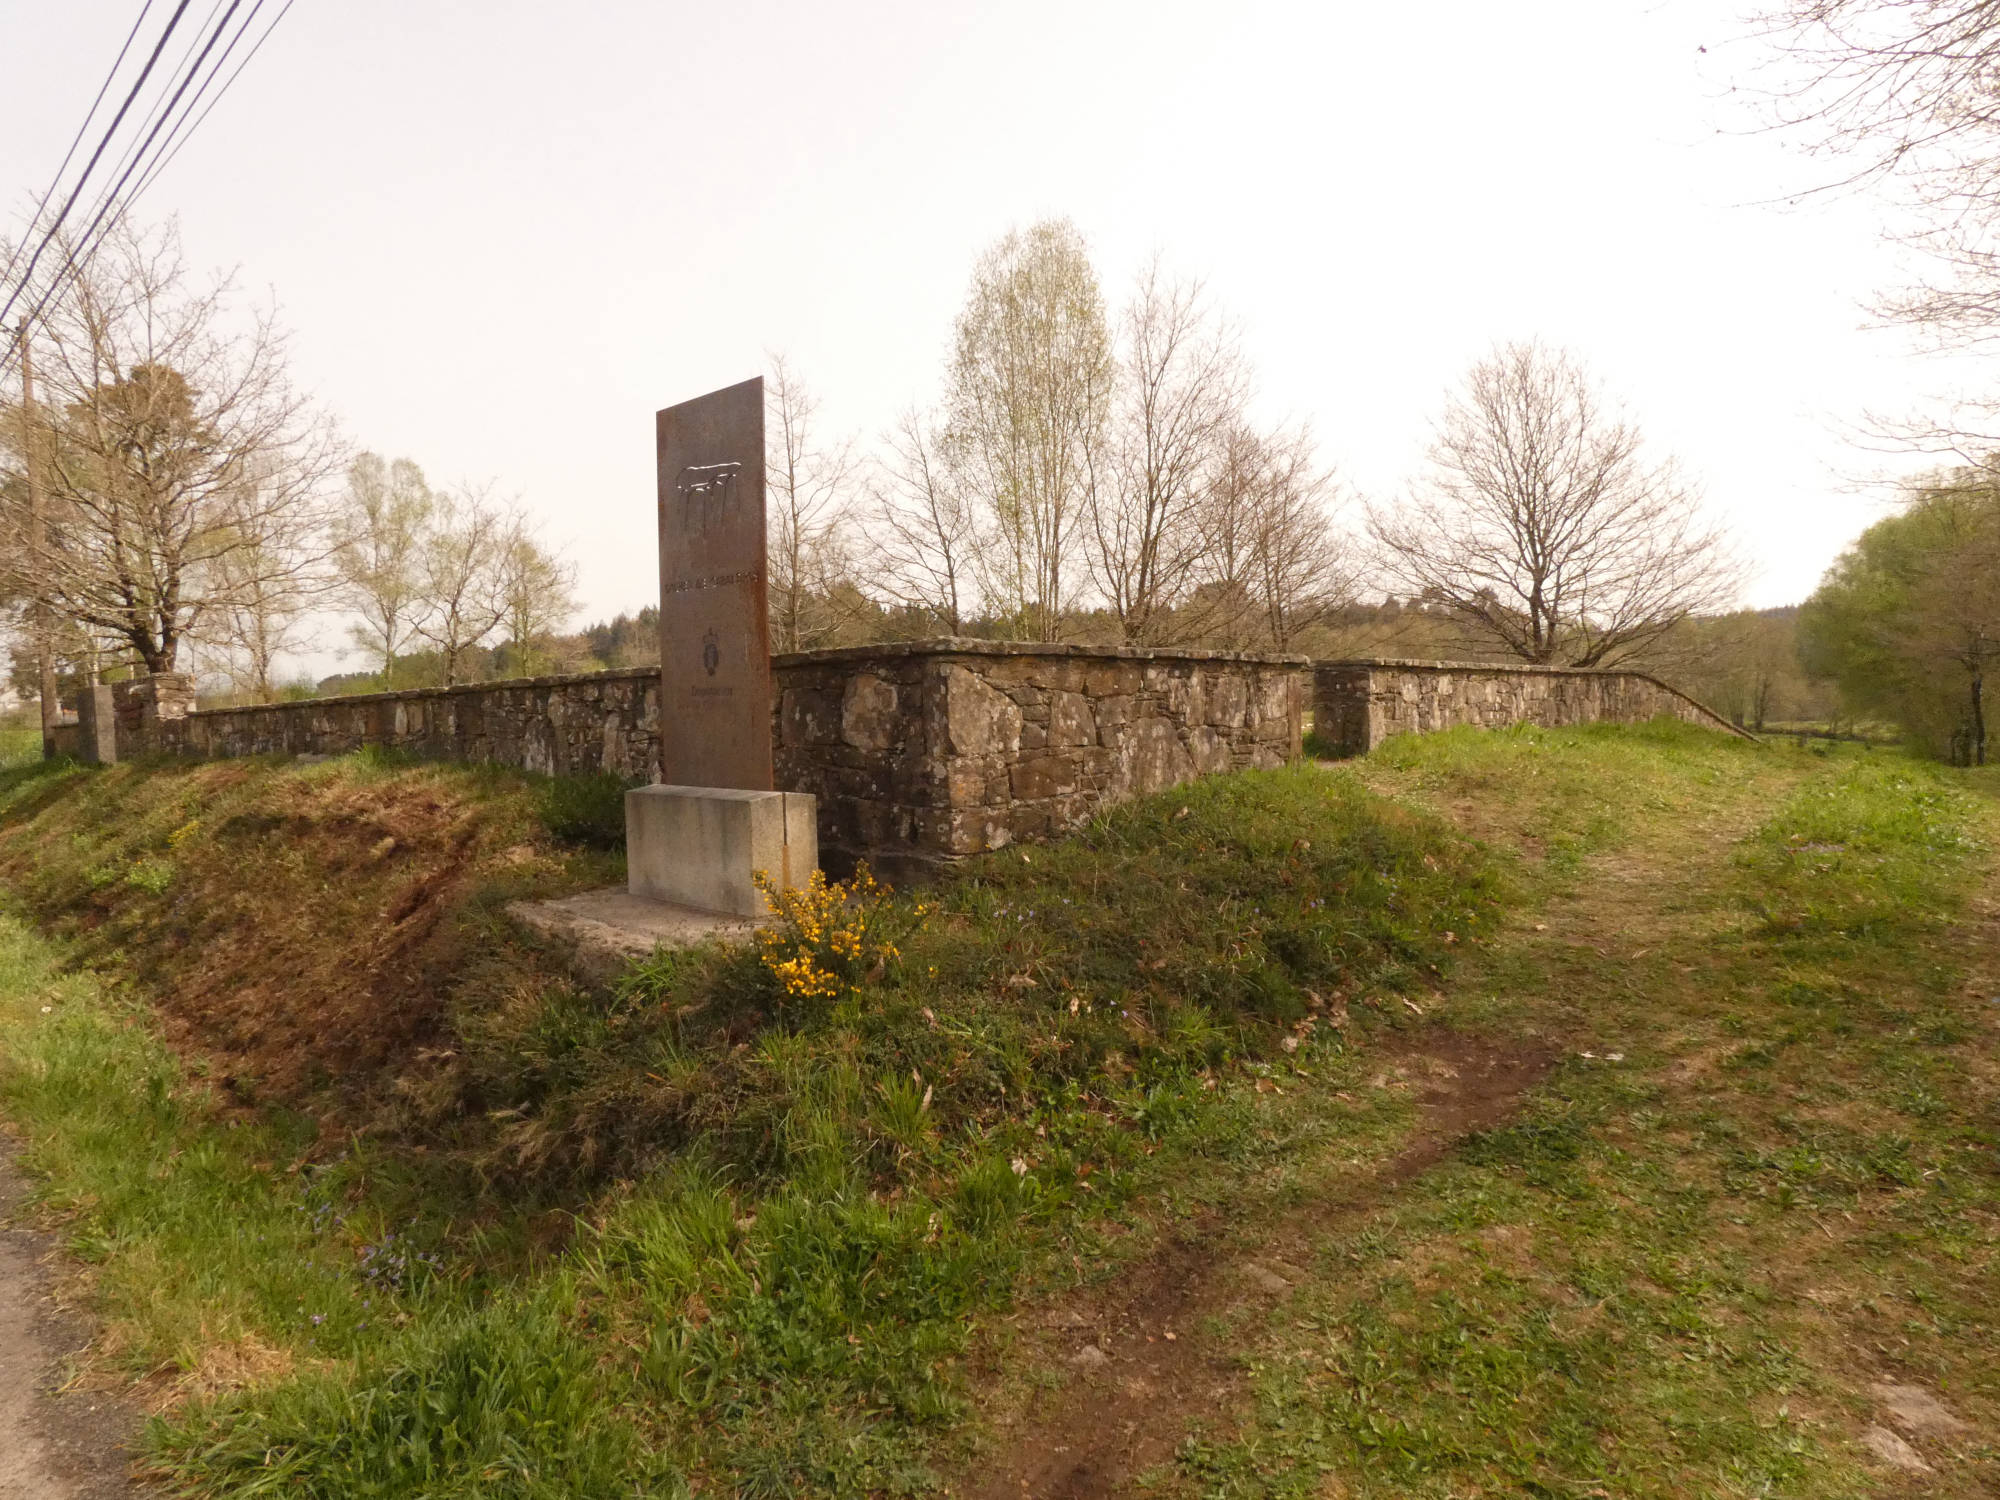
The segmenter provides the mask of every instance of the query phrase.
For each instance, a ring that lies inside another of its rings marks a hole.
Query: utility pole
[[[33,413],[33,375],[29,321],[24,317],[18,328],[22,359],[22,389],[21,422],[29,506],[27,553],[32,578],[40,570],[45,546],[45,517]],[[55,730],[59,710],[49,614],[45,601],[38,600],[32,608],[32,632],[37,660],[40,715],[44,759],[55,758]]]

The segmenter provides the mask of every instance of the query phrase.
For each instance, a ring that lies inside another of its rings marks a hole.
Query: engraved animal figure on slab
[[[676,490],[681,498],[683,527],[688,533],[703,534],[726,518],[733,500],[742,465],[739,461],[685,466],[677,477]]]

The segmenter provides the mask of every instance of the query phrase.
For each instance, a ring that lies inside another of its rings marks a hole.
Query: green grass
[[[1992,807],[1946,772],[1895,757],[1787,755],[1772,764],[1789,787],[1748,835],[1690,871],[1685,823],[1628,817],[1601,845],[1652,859],[1658,900],[1679,919],[1624,933],[1594,920],[1606,892],[1546,868],[1558,938],[1519,934],[1465,983],[1491,991],[1472,1006],[1528,1026],[1563,1025],[1577,1048],[1519,1122],[1475,1136],[1361,1235],[1325,1244],[1316,1282],[1246,1356],[1255,1404],[1235,1431],[1191,1438],[1164,1490],[1202,1496],[1319,1496],[1330,1472],[1351,1496],[1500,1494],[1861,1495],[1877,1483],[1853,1436],[1872,1420],[1866,1379],[1903,1379],[1935,1388],[1969,1417],[2000,1394],[1992,1374],[2000,1190],[1983,1081],[1967,1075],[1979,1023],[1948,934],[1985,862]],[[1491,743],[1413,747],[1404,765],[1454,789],[1522,773],[1526,757]],[[1976,1440],[1937,1493],[1982,1493],[1997,1473],[1993,1446]],[[1757,800],[1711,789],[1708,811],[1752,814]]]
[[[384,1321],[377,1309],[312,1305],[324,1321],[302,1324],[282,1288],[245,1330],[306,1369],[291,1379],[189,1405],[156,1436],[161,1459],[185,1482],[229,1494],[284,1476],[296,1493],[624,1494],[633,1473],[662,1493],[689,1474],[755,1494],[923,1489],[934,1443],[968,1412],[961,1354],[977,1322],[1027,1288],[1142,1248],[1159,1195],[1220,1194],[1242,1170],[1275,1160],[1327,1118],[1276,1131],[1259,1120],[1255,1076],[1332,1003],[1351,1004],[1356,1034],[1408,1021],[1394,996],[1435,986],[1459,940],[1489,925],[1498,899],[1475,852],[1436,820],[1403,812],[1346,779],[1302,769],[1210,781],[1114,813],[1065,845],[994,856],[942,891],[899,963],[850,1001],[813,1010],[788,1007],[754,954],[712,951],[656,960],[608,991],[537,977],[466,992],[451,1020],[450,1060],[399,1093],[386,1140],[321,1167],[351,1195],[338,1248],[392,1225],[441,1263]],[[194,858],[172,836],[192,815],[220,822],[212,790],[206,812],[168,796],[107,860],[97,845],[69,857],[67,882],[94,859],[119,875],[95,895],[138,938],[154,860]],[[146,1246],[157,1229],[151,1203],[86,1195],[51,1202],[99,1236]],[[153,1123],[154,1158],[230,1130],[225,1102],[187,1082],[182,1137]],[[416,1208],[412,1184],[442,1158],[504,1187]],[[560,1253],[522,1257],[532,1232],[513,1205],[546,1203],[554,1192],[573,1205]],[[59,798],[151,794],[90,778],[18,793],[40,827]],[[161,1343],[136,1319],[126,1356],[186,1369],[199,1353]],[[413,796],[428,771],[360,768]],[[171,1257],[201,1262],[199,1240],[175,1237]],[[145,1250],[141,1276],[157,1276],[166,1251]],[[187,889],[214,893],[218,882],[194,868]],[[214,1275],[255,1279],[226,1258]],[[255,1146],[273,1161],[298,1147]]]
[[[38,727],[0,728],[0,770],[11,769],[39,759],[41,751],[41,733]]]
[[[1853,1348],[1976,1416],[2000,1407],[1992,1303],[1997,1200],[1983,1016],[1966,997],[1965,895],[1990,856],[1992,785],[1877,752],[1763,748],[1675,726],[1404,739],[1361,762],[1207,780],[1114,812],[1063,844],[991,855],[939,890],[899,959],[834,1003],[788,1000],[753,953],[712,950],[654,959],[605,989],[499,964],[453,992],[422,1066],[406,1066],[359,1137],[330,1148],[320,1121],[242,1102],[160,1044],[128,975],[153,939],[146,902],[212,902],[215,886],[164,797],[146,838],[76,849],[62,878],[141,947],[79,973],[17,921],[0,926],[0,1106],[20,1125],[43,1212],[87,1260],[110,1368],[161,1371],[187,1394],[152,1432],[154,1459],[189,1494],[466,1497],[918,1494],[993,1464],[997,1412],[1038,1409],[1067,1378],[1012,1315],[1118,1286],[1179,1236],[1253,1248],[1383,1170],[1421,1126],[1415,1098],[1384,1083],[1382,1053],[1446,1032],[1559,1049],[1562,1060],[1520,1110],[1328,1223],[1307,1282],[1273,1311],[1235,1316],[1214,1334],[1239,1360],[1238,1398],[1168,1412],[1187,1437],[1148,1482],[1161,1495],[1856,1494],[1869,1492]],[[348,795],[494,797],[505,840],[543,816],[533,788],[501,778],[472,789],[417,768],[310,768]],[[159,797],[162,784],[62,772],[14,784],[0,837],[54,839],[70,799]],[[1976,1454],[1940,1474],[1970,1495],[1996,1471]]]

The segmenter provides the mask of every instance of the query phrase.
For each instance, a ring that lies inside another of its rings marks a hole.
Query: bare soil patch
[[[505,799],[481,800],[443,774],[422,770],[363,778],[303,775],[268,766],[229,764],[172,770],[116,768],[87,793],[30,821],[16,817],[0,847],[0,873],[87,962],[114,957],[142,982],[175,1048],[207,1057],[215,1079],[242,1104],[353,1091],[398,1068],[445,1033],[448,996],[471,967],[494,960],[503,938],[468,927],[463,917],[470,892],[496,874],[519,887],[557,866]]]
[[[1353,1227],[1398,1186],[1437,1164],[1465,1136],[1504,1122],[1557,1060],[1553,1047],[1436,1030],[1384,1060],[1405,1068],[1420,1091],[1421,1121],[1403,1149],[1363,1181],[1261,1228],[1254,1256],[1236,1250],[1242,1227],[1205,1222],[1166,1245],[1112,1283],[1066,1300],[1037,1315],[1038,1366],[1069,1370],[1069,1379],[1006,1434],[1002,1450],[983,1459],[979,1474],[952,1488],[977,1500],[1091,1500],[1126,1493],[1135,1477],[1170,1457],[1196,1417],[1225,1413],[1240,1395],[1245,1380],[1232,1345],[1203,1331],[1211,1318],[1267,1310],[1300,1281],[1322,1242]]]

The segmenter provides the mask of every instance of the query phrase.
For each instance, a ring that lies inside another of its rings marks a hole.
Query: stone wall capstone
[[[1693,699],[1646,673],[1630,670],[1386,660],[1316,662],[1313,673],[1315,734],[1340,756],[1364,755],[1397,734],[1429,732],[1461,726],[1496,728],[1523,723],[1549,727],[1597,722],[1642,722],[1663,715],[1754,738]]]

